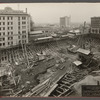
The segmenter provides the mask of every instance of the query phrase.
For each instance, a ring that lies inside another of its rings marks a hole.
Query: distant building
[[[100,34],[100,17],[92,17],[91,20],[91,33]]]
[[[60,20],[60,27],[63,28],[69,28],[71,23],[71,17],[65,16],[66,17],[61,17]]]
[[[12,8],[8,7],[7,6],[4,10],[0,10],[0,48],[4,48],[13,46],[17,45],[21,43],[28,43],[28,34],[30,31],[30,15],[27,14],[27,11],[25,12],[17,10],[13,10]]]

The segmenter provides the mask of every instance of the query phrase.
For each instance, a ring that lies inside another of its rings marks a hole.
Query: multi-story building
[[[71,17],[65,16],[66,17],[61,17],[60,20],[60,27],[63,28],[69,28],[71,23]]]
[[[23,43],[28,43],[28,34],[30,31],[30,15],[27,14],[27,12],[25,12],[17,10],[13,10],[12,8],[8,7],[7,6],[4,10],[0,10],[0,48],[4,48],[13,46]]]
[[[90,29],[91,33],[97,34],[100,34],[100,17],[92,17],[91,20],[91,31]]]

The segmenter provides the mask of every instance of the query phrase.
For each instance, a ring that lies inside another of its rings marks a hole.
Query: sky
[[[90,23],[90,18],[96,16],[100,16],[100,3],[18,3],[20,4],[16,3],[5,3],[3,4],[4,3],[0,4],[0,9],[4,9],[6,7],[12,7],[12,9],[16,10],[20,9],[18,10],[23,10],[24,12],[26,7],[28,12],[30,15],[31,13],[32,18],[35,23],[51,23],[51,24],[55,23],[59,23],[60,17],[67,16],[71,16],[71,22],[83,23],[85,21]]]

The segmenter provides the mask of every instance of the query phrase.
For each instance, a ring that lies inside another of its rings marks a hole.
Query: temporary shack
[[[87,50],[80,48],[76,51],[83,54],[88,55],[90,54],[90,50]]]
[[[45,58],[45,56],[43,54],[37,53],[39,60],[44,60]]]
[[[78,60],[77,60],[73,62],[73,66],[76,67],[81,68],[82,62]]]
[[[93,56],[93,54],[89,51],[91,50],[87,50],[80,48],[76,51],[78,52],[79,59],[83,64],[87,66],[92,60]]]
[[[83,63],[81,61],[77,60],[78,61],[74,61],[73,64],[76,64],[74,65],[79,66]]]
[[[1,77],[5,75],[10,75],[8,74],[12,72],[8,69],[10,68],[4,67],[0,67],[0,77]]]

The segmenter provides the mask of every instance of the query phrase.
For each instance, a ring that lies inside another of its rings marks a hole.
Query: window
[[[5,32],[3,32],[3,35],[5,35]]]
[[[11,22],[11,26],[13,23],[14,22]]]
[[[0,24],[1,26],[1,21]]]
[[[13,27],[10,28],[13,29]]]
[[[0,19],[1,21],[1,16]]]
[[[3,27],[3,30],[5,30],[5,27]]]
[[[5,39],[6,38],[3,38],[3,42]]]
[[[27,19],[25,18],[27,17],[22,17],[23,20]]]
[[[17,28],[20,29],[20,27]]]
[[[21,42],[21,40],[19,40],[19,45]]]
[[[0,29],[1,31],[1,26]]]
[[[3,46],[5,46],[5,43],[3,43]]]
[[[5,20],[5,17],[3,17],[3,20]]]
[[[3,25],[5,25],[5,22],[3,22]]]
[[[8,31],[10,29],[8,26]]]
[[[22,43],[24,43],[24,40],[22,40]]]
[[[8,45],[10,45],[10,42],[8,42]]]
[[[10,33],[11,32],[8,32],[8,36]]]
[[[20,39],[20,36],[18,36],[18,39]]]
[[[1,37],[1,32],[0,35]]]
[[[11,41],[13,38],[14,37],[11,37]]]
[[[9,21],[8,24],[9,26]]]
[[[22,22],[22,24],[26,24],[26,22]]]
[[[14,17],[11,17],[11,21],[13,18]]]
[[[18,34],[20,34],[20,31],[18,31]]]
[[[20,25],[20,22],[18,22],[18,25]]]
[[[14,38],[12,37],[8,37],[8,40],[12,40]]]
[[[13,41],[11,43],[13,46]]]
[[[0,46],[2,46],[2,43],[0,43]]]
[[[25,29],[26,27],[27,26],[22,26],[22,29]]]
[[[9,16],[7,19],[9,20]]]
[[[18,20],[20,20],[20,17],[18,17]]]
[[[10,40],[10,37],[8,37],[8,40]]]
[[[22,33],[26,33],[26,31],[22,31]]]
[[[13,33],[14,32],[11,32],[11,36]]]
[[[26,39],[25,42],[26,44]]]

